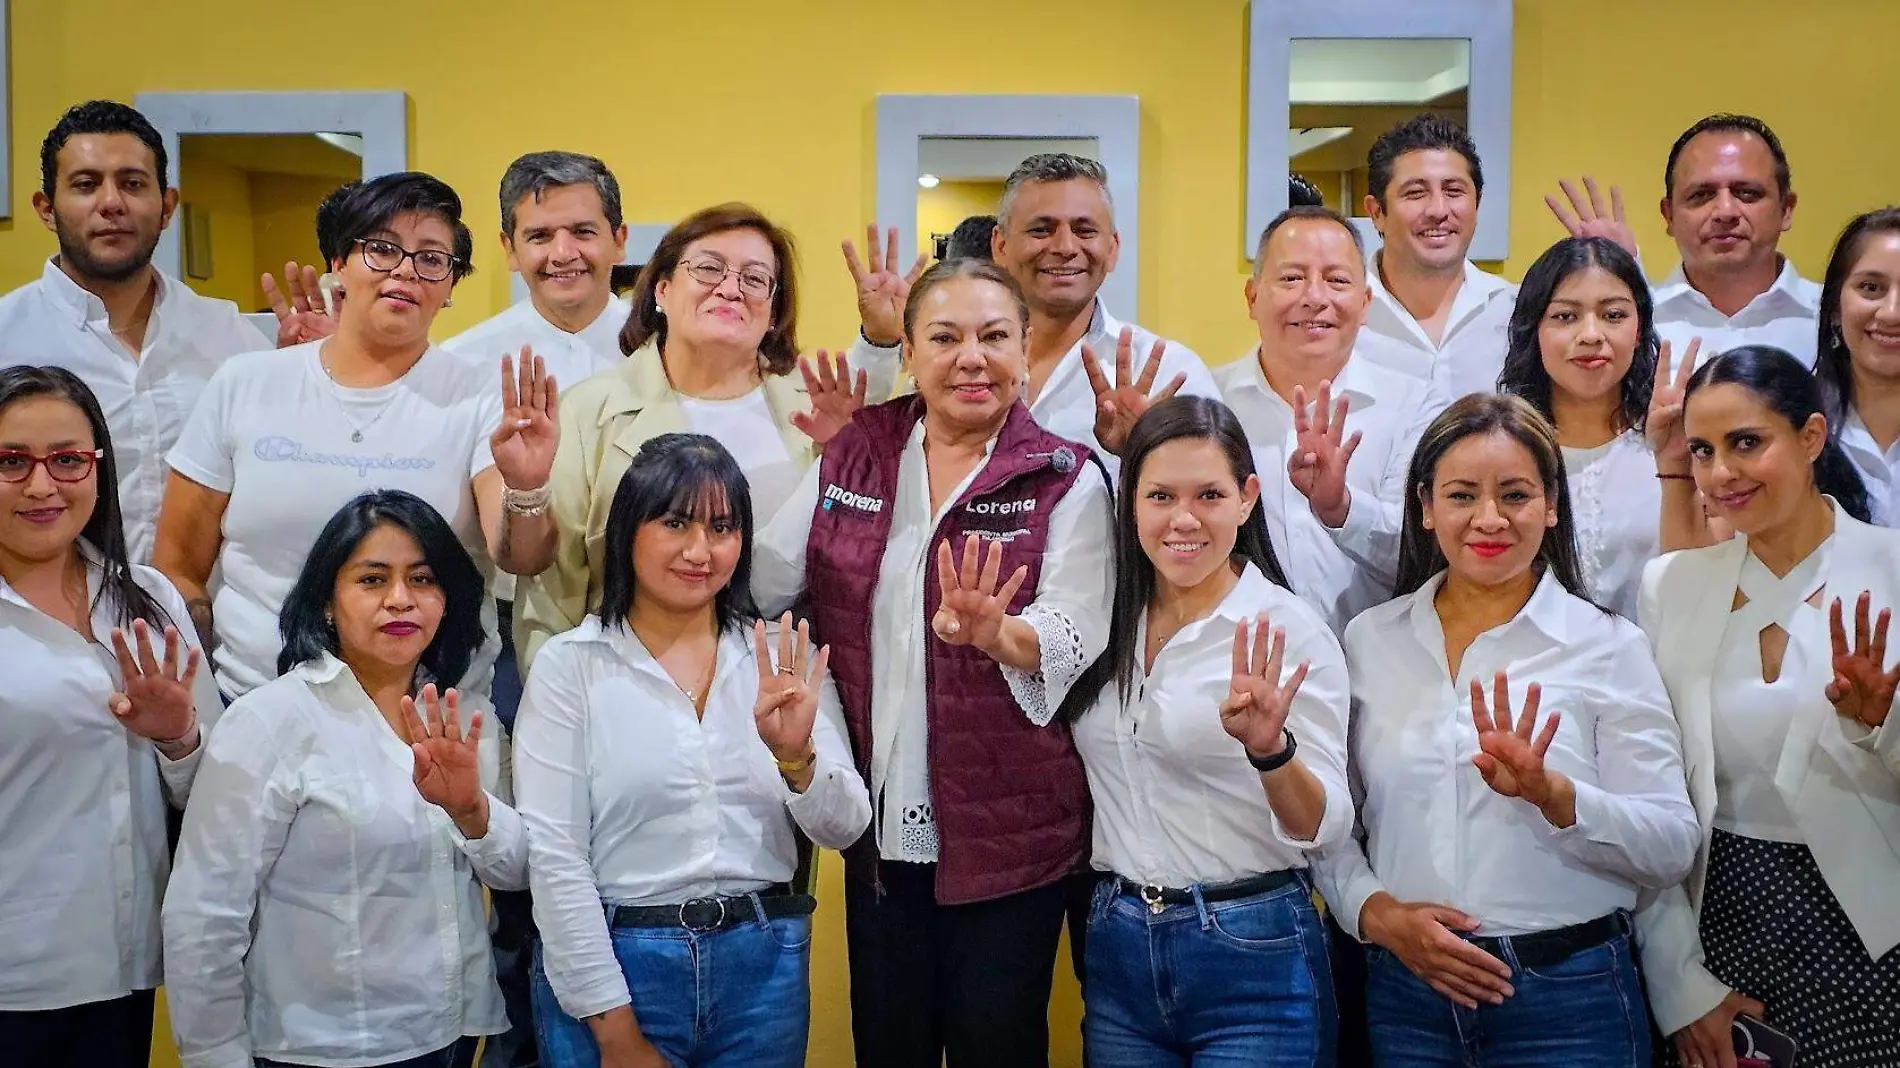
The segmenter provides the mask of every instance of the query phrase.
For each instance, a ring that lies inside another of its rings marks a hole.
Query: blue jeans
[[[1553,966],[1524,969],[1507,946],[1503,955],[1512,972],[1513,995],[1500,1004],[1466,1010],[1443,997],[1405,967],[1396,956],[1378,946],[1368,948],[1367,1018],[1375,1066],[1456,1066],[1470,1068],[1650,1068],[1649,1020],[1627,934],[1604,944],[1578,952]]]
[[[756,919],[703,935],[681,928],[618,928],[610,931],[614,951],[630,989],[632,1008],[642,1034],[677,1068],[802,1068],[805,1062],[809,1022],[809,983],[810,915],[767,920],[760,908]],[[599,1068],[599,1052],[588,1025],[563,1013],[547,980],[541,942],[534,951],[531,995],[541,1062],[545,1068]]]
[[[1151,1066],[1331,1068],[1338,1028],[1326,935],[1306,881],[1302,880],[1255,896],[1211,903],[1201,901],[1165,907],[1157,914],[1135,896],[1115,893],[1112,880],[1104,880],[1095,890],[1088,927],[1085,968],[1083,1033],[1086,1063],[1093,1068],[1147,1068]]]

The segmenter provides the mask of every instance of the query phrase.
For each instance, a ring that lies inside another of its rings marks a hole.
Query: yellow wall
[[[244,312],[260,311],[269,307],[258,280],[261,272],[269,271],[281,281],[283,265],[289,261],[307,265],[320,263],[313,223],[315,207],[342,182],[334,178],[256,171],[249,176],[252,209],[253,265],[250,280],[250,296],[240,303]]]
[[[189,151],[189,140],[180,167],[181,201],[209,216],[213,273],[209,279],[186,279],[199,293],[247,305],[257,284],[252,272],[254,245],[251,190],[246,171]],[[183,227],[183,210],[174,219],[174,226]]]
[[[934,251],[931,237],[933,233],[950,234],[957,225],[970,216],[994,214],[1003,189],[1002,181],[943,181],[936,188],[919,190],[917,221],[918,252],[928,254]]]

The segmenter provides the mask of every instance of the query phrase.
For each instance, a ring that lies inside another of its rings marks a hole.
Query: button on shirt
[[[1850,409],[1839,433],[1839,441],[1861,479],[1869,500],[1872,521],[1877,525],[1891,528],[1900,526],[1900,500],[1896,500],[1896,488],[1900,481],[1900,439],[1882,449],[1857,412]]]
[[[478,751],[482,782],[490,794],[488,834],[476,841],[463,837],[443,810],[423,800],[413,783],[414,757],[343,663],[326,654],[233,702],[213,735],[195,786],[163,912],[167,996],[184,1068],[249,1068],[253,1057],[320,1065],[391,1063],[440,1049],[462,1037],[498,1033],[508,1025],[494,974],[481,882],[500,890],[527,888],[527,834],[508,803],[498,733],[486,713]],[[465,695],[461,707],[465,723],[486,701]]]
[[[1705,363],[1716,354],[1745,345],[1767,345],[1783,349],[1810,368],[1814,366],[1818,336],[1817,320],[1822,286],[1799,276],[1791,261],[1784,260],[1774,283],[1731,317],[1723,315],[1688,281],[1681,265],[1662,283],[1652,287],[1655,328],[1661,340],[1670,343],[1673,355],[1680,357],[1694,337],[1702,339],[1696,365]],[[1659,377],[1667,370],[1659,366]]]
[[[1261,503],[1273,545],[1297,593],[1323,616],[1336,635],[1360,611],[1390,599],[1395,576],[1407,472],[1418,438],[1440,407],[1424,381],[1354,356],[1349,357],[1333,389],[1348,400],[1347,432],[1364,435],[1348,463],[1347,480],[1351,501],[1344,524],[1338,529],[1326,527],[1288,476],[1289,463],[1298,452],[1294,410],[1269,384],[1256,354],[1220,367],[1214,378],[1248,436],[1261,484]]]
[[[109,1000],[158,987],[161,978],[159,909],[170,866],[166,826],[166,804],[183,807],[205,745],[178,762],[167,761],[150,741],[129,733],[108,711],[107,700],[124,685],[110,643],[111,628],[121,625],[116,599],[99,597],[102,571],[96,555],[84,545],[94,642],[31,605],[0,579],[0,720],[0,859],[0,1013],[41,1011]],[[187,645],[197,647],[182,597],[155,569],[134,566],[134,579],[178,627]],[[199,670],[194,695],[205,739],[221,708],[208,671]]]
[[[1484,935],[1510,935],[1558,929],[1636,906],[1639,889],[1672,886],[1687,875],[1700,842],[1699,826],[1688,798],[1676,722],[1647,642],[1635,625],[1572,596],[1548,573],[1517,617],[1478,636],[1466,651],[1455,680],[1446,666],[1445,638],[1433,600],[1445,578],[1442,572],[1415,593],[1366,612],[1349,626],[1344,644],[1353,686],[1351,759],[1366,842],[1328,851],[1322,866],[1322,888],[1344,928],[1356,936],[1363,904],[1382,889],[1400,901],[1444,904],[1478,918]],[[1542,685],[1540,721],[1555,711],[1563,717],[1545,761],[1575,782],[1577,822],[1558,831],[1531,804],[1492,792],[1471,762],[1478,749],[1471,711],[1470,682],[1481,680],[1489,697],[1493,674],[1509,674],[1513,714],[1520,712],[1529,683]]]
[[[548,979],[564,1010],[577,1019],[630,1003],[629,990],[611,944],[602,904],[672,905],[703,897],[747,893],[792,880],[798,860],[794,824],[820,846],[841,850],[859,838],[872,816],[868,795],[851,759],[835,686],[824,679],[812,739],[817,759],[806,791],[792,793],[758,732],[753,713],[758,694],[758,668],[748,629],[724,634],[703,717],[634,633],[590,616],[574,630],[553,637],[542,647],[528,682],[518,721],[515,770],[522,815],[530,830],[535,911],[545,942]]]
[[[153,552],[157,519],[167,475],[166,457],[212,374],[232,355],[272,348],[272,341],[244,319],[234,303],[199,296],[177,280],[156,271],[158,289],[140,353],[136,357],[112,334],[105,305],[49,260],[38,280],[0,298],[0,367],[21,364],[58,366],[79,376],[96,395],[107,419],[119,481],[120,503],[132,560],[149,563]]]
[[[1471,393],[1493,393],[1508,349],[1508,328],[1516,296],[1516,286],[1466,261],[1463,280],[1453,300],[1439,343],[1434,344],[1420,323],[1389,291],[1380,276],[1377,253],[1367,277],[1373,297],[1354,352],[1388,367],[1430,381],[1434,394],[1447,404]]]
[[[1076,721],[1073,737],[1084,762],[1094,806],[1092,866],[1141,883],[1173,888],[1228,882],[1258,874],[1307,867],[1307,852],[1347,842],[1353,822],[1346,772],[1347,674],[1340,645],[1315,611],[1248,563],[1234,586],[1211,614],[1180,629],[1156,655],[1151,671],[1141,671],[1139,651],[1146,649],[1146,618],[1136,636],[1136,674],[1126,704],[1112,678],[1092,708]],[[1292,838],[1268,803],[1259,773],[1249,764],[1243,744],[1225,731],[1218,709],[1230,690],[1235,627],[1262,612],[1288,636],[1282,684],[1302,661],[1311,664],[1286,723],[1297,739],[1297,757],[1325,788],[1325,813],[1311,842]]]

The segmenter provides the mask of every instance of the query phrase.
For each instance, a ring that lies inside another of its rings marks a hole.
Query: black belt
[[[1200,900],[1205,903],[1215,903],[1268,893],[1296,882],[1299,878],[1294,870],[1282,870],[1219,884],[1203,885],[1200,889]],[[1110,875],[1116,893],[1136,896],[1157,913],[1165,906],[1192,904],[1196,897],[1191,890],[1162,887],[1134,882],[1118,875]]]
[[[1630,933],[1630,924],[1626,913],[1620,911],[1595,919],[1553,930],[1513,936],[1473,937],[1468,941],[1508,964],[1514,956],[1518,967],[1530,969],[1555,965],[1582,951],[1597,947]]]
[[[758,914],[753,905],[751,895],[724,895],[693,899],[678,905],[644,906],[613,906],[609,913],[609,925],[614,928],[682,928],[698,933],[709,933],[756,919]],[[815,899],[810,895],[790,893],[789,884],[776,884],[757,893],[766,919],[773,919],[811,915],[815,909]]]

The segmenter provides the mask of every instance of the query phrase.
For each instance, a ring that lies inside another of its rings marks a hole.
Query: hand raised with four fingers
[[[1220,705],[1221,724],[1230,736],[1241,742],[1250,757],[1264,759],[1278,754],[1285,748],[1287,719],[1293,702],[1310,668],[1307,662],[1300,663],[1283,686],[1281,680],[1286,642],[1284,628],[1273,627],[1265,614],[1237,623],[1233,643],[1232,670],[1229,692]]]
[[[1350,461],[1363,436],[1358,430],[1347,436],[1345,426],[1350,405],[1346,396],[1333,397],[1330,381],[1321,381],[1317,401],[1310,406],[1303,387],[1295,386],[1293,403],[1297,448],[1288,465],[1289,481],[1306,497],[1315,516],[1331,529],[1343,526],[1349,513],[1351,499],[1346,477]]]
[[[842,253],[855,285],[861,323],[866,340],[874,345],[887,348],[899,344],[903,337],[902,316],[911,288],[929,265],[930,257],[921,254],[907,272],[898,274],[899,252],[899,232],[897,227],[889,227],[881,255],[877,225],[871,224],[866,230],[866,253],[869,258],[868,266],[860,259],[855,244],[848,239],[841,243]]]
[[[500,423],[490,436],[491,455],[506,487],[520,491],[536,490],[548,484],[558,444],[558,384],[541,357],[534,354],[529,346],[522,346],[518,363],[513,355],[503,355],[500,366],[502,411]]]
[[[1871,594],[1863,591],[1856,602],[1855,627],[1851,645],[1844,626],[1842,601],[1838,597],[1832,600],[1829,613],[1832,650],[1832,678],[1824,690],[1838,714],[1871,729],[1878,729],[1886,722],[1900,683],[1900,665],[1891,670],[1886,669],[1886,649],[1891,610],[1883,608],[1870,631]]]
[[[187,647],[176,628],[168,626],[163,629],[164,653],[162,663],[155,652],[150,625],[141,618],[133,621],[129,640],[125,631],[115,627],[110,637],[122,679],[122,689],[108,697],[108,707],[117,721],[131,733],[164,746],[180,746],[188,753],[197,724],[193,689],[202,656],[197,649]]]
[[[757,732],[777,760],[794,763],[812,754],[812,733],[817,713],[819,689],[828,664],[829,646],[823,646],[812,658],[808,621],[799,621],[794,630],[792,613],[786,612],[779,621],[779,645],[776,666],[769,651],[764,620],[756,621],[753,630],[754,653],[759,677],[754,713]]]
[[[800,356],[799,368],[807,389],[811,406],[810,412],[794,412],[790,418],[794,425],[821,448],[848,424],[855,413],[866,405],[868,373],[860,368],[853,377],[845,351],[830,354],[820,349],[814,357]]]
[[[952,645],[970,645],[982,650],[994,648],[1011,601],[1027,579],[1027,566],[1021,566],[998,588],[1003,549],[1002,541],[992,541],[979,573],[979,538],[973,533],[965,538],[960,571],[953,561],[951,544],[948,538],[940,542],[938,550],[938,575],[941,601],[931,623],[933,632],[940,640]]]
[[[1672,365],[1672,346],[1666,339],[1660,343],[1656,376],[1644,427],[1645,439],[1660,468],[1666,465],[1675,473],[1686,473],[1690,460],[1683,415],[1687,387],[1696,367],[1701,341],[1699,337],[1691,339],[1679,364]]]
[[[1634,257],[1638,255],[1636,238],[1626,219],[1620,187],[1611,184],[1608,208],[1593,177],[1585,175],[1582,180],[1586,196],[1580,197],[1575,186],[1568,179],[1560,180],[1560,188],[1569,205],[1567,209],[1554,195],[1546,194],[1545,201],[1552,213],[1572,237],[1603,237],[1620,246]]]
[[[440,696],[434,684],[427,684],[420,691],[420,699],[404,696],[401,706],[408,725],[414,763],[413,781],[422,799],[443,809],[460,827],[466,820],[485,827],[487,821],[486,795],[481,782],[478,749],[484,721],[479,707],[473,711],[467,731],[461,729],[459,693],[452,687]],[[473,839],[484,834],[468,834]]]
[[[1118,456],[1134,423],[1154,404],[1174,395],[1185,383],[1186,373],[1179,373],[1157,393],[1154,384],[1165,355],[1166,341],[1157,337],[1138,376],[1131,378],[1134,348],[1132,327],[1123,326],[1117,341],[1113,382],[1107,378],[1092,347],[1085,343],[1082,352],[1084,369],[1096,398],[1095,436],[1105,450]]]
[[[1523,710],[1513,726],[1507,675],[1501,671],[1495,675],[1492,705],[1487,708],[1483,685],[1474,677],[1471,684],[1472,715],[1480,749],[1472,761],[1487,785],[1503,797],[1520,798],[1538,808],[1555,826],[1564,827],[1574,823],[1574,788],[1567,776],[1546,767],[1545,758],[1560,725],[1561,715],[1554,710],[1533,738],[1541,699],[1541,687],[1535,682],[1528,687]]]
[[[337,318],[329,312],[323,298],[317,269],[311,265],[298,266],[294,261],[285,263],[283,288],[268,271],[260,277],[261,287],[272,311],[278,319],[277,347],[281,348],[329,337],[337,330]],[[336,293],[339,304],[343,295],[339,288]]]

